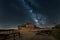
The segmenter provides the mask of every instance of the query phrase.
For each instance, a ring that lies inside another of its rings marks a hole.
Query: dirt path
[[[21,39],[22,37],[22,40],[55,40],[55,38],[53,36],[45,34],[36,35],[32,35],[36,33],[34,33],[30,33],[22,35]]]
[[[56,39],[52,36],[44,35],[36,35],[30,40],[54,40]]]

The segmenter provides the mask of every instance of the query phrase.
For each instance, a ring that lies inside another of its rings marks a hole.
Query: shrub
[[[52,35],[58,40],[60,40],[60,29],[56,29],[52,30]]]
[[[60,24],[58,25],[56,25],[52,30],[52,35],[58,40],[60,40]]]

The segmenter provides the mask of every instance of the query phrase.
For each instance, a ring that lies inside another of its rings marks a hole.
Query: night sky
[[[33,23],[35,25],[39,27],[43,27],[48,25],[49,26],[53,25],[58,24],[60,23],[60,0],[0,0],[0,27],[4,28],[9,27],[16,27],[17,25],[21,25],[25,23],[25,22],[29,22],[28,21]]]

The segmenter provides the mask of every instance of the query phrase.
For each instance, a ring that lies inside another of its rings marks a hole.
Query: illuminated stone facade
[[[26,23],[22,26],[18,26],[18,30],[19,30],[22,31],[20,30],[24,31],[26,30],[27,31],[33,30],[37,29],[37,27],[31,23],[29,22]]]

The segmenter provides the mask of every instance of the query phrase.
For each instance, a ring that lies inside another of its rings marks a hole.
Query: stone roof
[[[26,22],[25,25],[33,24],[31,22]]]

